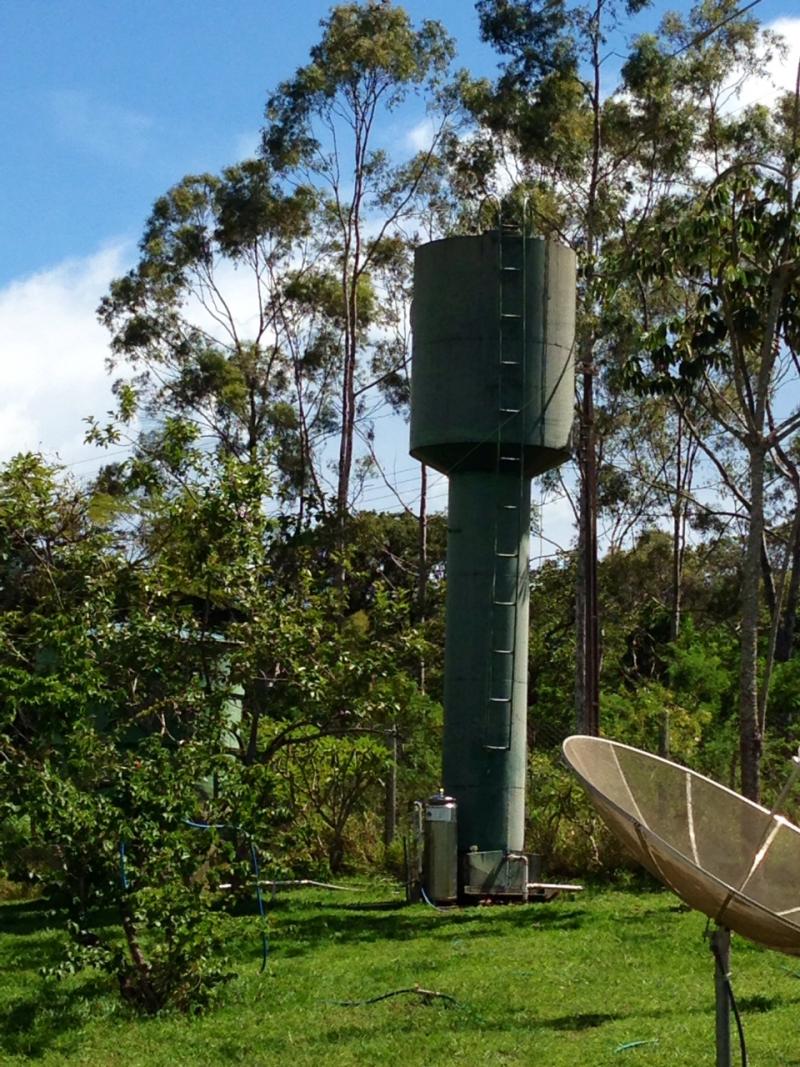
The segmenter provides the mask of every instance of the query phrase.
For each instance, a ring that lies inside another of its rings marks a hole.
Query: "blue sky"
[[[136,243],[153,200],[187,173],[215,169],[253,152],[268,92],[306,59],[330,4],[323,0],[0,0],[0,131],[2,135],[0,277],[0,460],[23,448],[40,448],[87,474],[100,462],[82,444],[84,416],[102,413],[110,404],[104,362],[107,341],[93,313],[110,280],[135,263]],[[411,0],[405,5],[415,22],[424,17],[441,19],[459,43],[458,64],[489,74],[497,60],[479,41],[473,0]],[[765,23],[792,17],[792,0],[763,0],[756,11]],[[404,452],[404,432],[395,431],[398,469],[406,473],[413,465]],[[800,17],[781,23],[800,51]],[[634,28],[652,25],[668,7],[658,3]],[[399,144],[408,130],[383,131]],[[413,125],[413,112],[397,120]]]
[[[218,168],[238,157],[255,143],[268,90],[306,60],[309,47],[317,38],[319,19],[330,10],[326,0],[4,0],[0,4],[0,88],[3,161],[0,178],[3,212],[3,231],[0,285],[68,257],[87,255],[105,240],[137,233],[154,198],[186,173]],[[495,56],[478,41],[477,18],[472,0],[411,0],[405,5],[414,19],[439,18],[457,39],[461,64],[487,73],[494,67]],[[757,11],[764,22],[790,12],[791,0],[762,0]],[[658,19],[668,5],[657,4],[634,25],[637,30]]]
[[[253,150],[269,90],[305,61],[331,3],[325,0],[96,0],[4,0],[0,5],[0,38],[4,43],[0,73],[1,125],[5,155],[0,180],[4,217],[0,284],[70,256],[88,254],[106,239],[138,233],[153,200],[186,173],[216,169]],[[466,62],[473,64],[479,51],[492,61],[477,39],[477,18],[470,0],[414,0],[406,6],[414,18],[440,18],[462,39]]]
[[[84,475],[96,469],[102,458],[82,444],[85,416],[102,413],[112,404],[105,370],[106,338],[93,313],[110,280],[135,263],[136,244],[154,199],[187,173],[215,170],[255,151],[267,93],[305,61],[331,5],[327,0],[47,0],[1,0],[0,129],[4,148],[0,179],[3,224],[0,263],[0,461],[25,448],[41,449]],[[440,18],[464,44],[461,62],[488,70],[495,60],[479,42],[473,3],[456,0],[414,0],[406,5],[413,19]],[[405,431],[394,431],[399,467],[413,464],[405,453]],[[385,131],[401,143],[405,131]],[[410,130],[415,115],[405,115]]]

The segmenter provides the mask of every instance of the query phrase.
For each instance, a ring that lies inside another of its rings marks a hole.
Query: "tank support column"
[[[526,722],[529,607],[528,541],[530,509],[530,480],[513,473],[454,471],[450,475],[448,518],[448,568],[445,659],[445,713],[443,769],[445,791],[459,800],[459,851],[523,850],[526,767]]]

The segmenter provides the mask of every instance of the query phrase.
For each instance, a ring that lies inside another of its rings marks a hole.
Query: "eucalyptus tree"
[[[183,423],[186,443],[245,461],[259,457],[275,471],[285,496],[298,499],[301,517],[308,502],[324,510],[325,496],[315,455],[315,440],[331,428],[331,388],[335,377],[335,315],[325,274],[318,267],[320,251],[313,238],[317,196],[307,187],[283,192],[264,161],[250,160],[224,169],[220,175],[187,176],[156,201],[141,238],[139,262],[128,274],[114,281],[98,312],[111,334],[110,368],[124,374],[114,383],[123,425],[140,416],[139,452],[146,464],[160,453],[168,463],[169,439]],[[91,432],[99,441],[122,433],[119,422],[104,427],[95,421]]]
[[[328,264],[336,282],[341,341],[339,371],[339,433],[336,509],[340,524],[345,519],[350,503],[356,422],[367,394],[378,384],[394,382],[408,355],[405,346],[386,341],[400,320],[385,292],[396,282],[398,264],[409,254],[401,227],[414,210],[416,195],[432,164],[435,149],[447,120],[446,110],[431,119],[430,145],[411,160],[395,160],[381,129],[413,94],[427,93],[429,104],[445,78],[454,44],[439,23],[425,19],[416,29],[403,9],[387,0],[365,0],[337,5],[321,23],[322,36],[310,53],[310,60],[268,98],[262,141],[263,157],[290,182],[312,186],[324,201]]]
[[[800,431],[800,408],[795,397],[800,374],[800,228],[797,193],[800,170],[800,80],[797,91],[783,100],[771,118],[763,114],[759,154],[735,158],[671,226],[658,229],[658,250],[640,258],[639,269],[649,281],[676,284],[690,296],[680,312],[652,323],[646,337],[649,364],[632,357],[631,370],[640,384],[679,396],[690,393],[747,460],[743,486],[728,480],[746,512],[746,544],[742,566],[741,613],[741,668],[739,684],[742,788],[751,799],[760,798],[760,765],[771,663],[777,629],[773,627],[764,678],[759,686],[759,639],[762,568],[769,468],[792,476],[786,465]]]
[[[597,546],[592,496],[597,459],[597,429],[614,427],[613,372],[636,342],[639,308],[627,287],[628,307],[615,298],[618,282],[607,266],[622,247],[628,256],[654,233],[656,220],[668,217],[699,183],[698,168],[733,149],[746,124],[723,121],[719,105],[732,70],[755,71],[763,61],[763,37],[754,19],[741,16],[732,0],[702,0],[686,19],[667,15],[656,34],[641,35],[626,49],[614,84],[609,87],[609,61],[619,58],[617,38],[646,3],[619,4],[611,0],[571,5],[562,0],[478,0],[482,34],[502,55],[502,70],[496,81],[466,79],[461,86],[461,99],[474,120],[471,134],[452,142],[450,163],[456,189],[470,192],[473,201],[472,224],[478,226],[501,200],[540,235],[569,243],[578,253],[580,269],[576,353],[580,382],[578,462],[581,481],[579,554],[591,569]],[[578,574],[577,699],[579,721],[589,725],[596,710],[596,606],[584,594],[592,585],[585,573]]]

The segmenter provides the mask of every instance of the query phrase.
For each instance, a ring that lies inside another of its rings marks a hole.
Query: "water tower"
[[[457,804],[459,895],[523,896],[528,871],[524,848],[529,588],[529,552],[531,479],[568,458],[574,398],[575,255],[568,247],[503,229],[480,235],[448,238],[418,247],[415,258],[413,321],[414,338],[410,442],[411,455],[449,477],[443,769],[443,787]]]

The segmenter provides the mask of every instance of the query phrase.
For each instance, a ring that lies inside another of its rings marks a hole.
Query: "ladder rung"
[[[522,315],[519,313],[510,313],[504,312],[499,316],[503,319],[511,319],[518,320],[522,318]]]
[[[521,409],[519,408],[512,408],[502,407],[499,409],[501,414],[513,414],[520,413]]]
[[[490,703],[494,703],[511,704],[511,697],[490,697],[489,700]]]
[[[495,654],[509,655],[513,655],[514,651],[513,649],[491,649],[492,653]]]
[[[506,266],[502,266],[501,269],[503,272],[507,272],[522,273],[522,267]]]
[[[484,750],[493,751],[508,751],[510,746],[508,745],[488,745],[483,745]]]
[[[496,552],[495,555],[499,558],[504,558],[513,559],[518,558],[518,552]]]
[[[513,600],[501,601],[503,600],[494,600],[493,602],[494,606],[512,607],[517,603]]]
[[[508,366],[521,367],[522,365],[521,361],[515,360],[501,360],[500,363],[501,366]]]
[[[505,504],[499,506],[499,510],[519,511],[519,506],[514,504]]]

